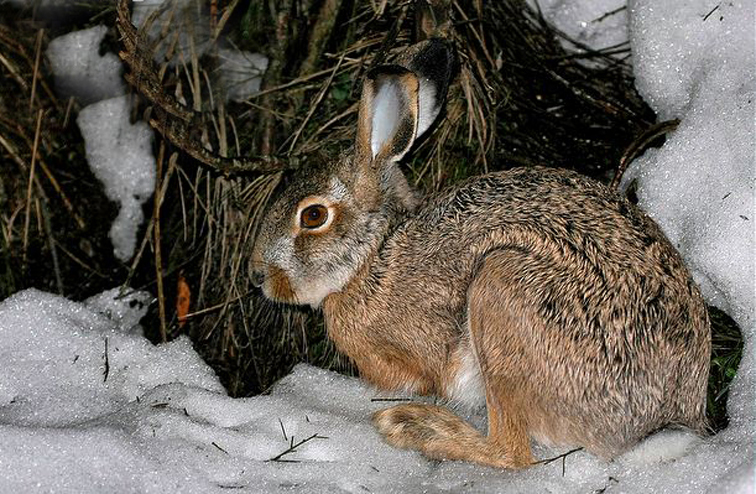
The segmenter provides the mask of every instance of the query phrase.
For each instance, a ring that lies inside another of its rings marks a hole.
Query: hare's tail
[[[533,464],[529,444],[523,452],[520,448],[513,448],[509,445],[500,444],[491,437],[486,437],[462,419],[445,408],[433,405],[417,404],[409,404],[394,407],[376,412],[373,416],[373,422],[379,431],[391,445],[399,448],[420,450],[428,458],[471,461],[500,468],[521,468]]]

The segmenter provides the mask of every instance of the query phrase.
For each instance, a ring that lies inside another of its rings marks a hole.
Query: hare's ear
[[[363,91],[360,106],[357,139],[358,153],[370,163],[394,162],[400,160],[410,148],[416,136],[419,108],[418,100],[419,82],[417,76],[407,69],[396,65],[386,65],[369,72],[363,85]]]
[[[364,84],[360,108],[356,148],[359,156],[374,164],[398,161],[404,156],[418,137],[429,128],[440,112],[451,75],[452,52],[447,43],[439,40],[430,40],[411,47],[401,61],[402,65],[389,65],[379,67],[368,74]]]

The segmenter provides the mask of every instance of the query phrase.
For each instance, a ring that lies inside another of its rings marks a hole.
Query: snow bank
[[[136,322],[146,309],[147,295],[136,293],[120,299],[115,289],[82,303],[29,289],[0,303],[0,358],[4,363],[0,374],[0,492],[72,492],[209,493],[234,489],[258,492],[389,492],[404,493],[439,492],[527,492],[582,493],[604,489],[608,492],[718,492],[724,487],[743,490],[749,487],[752,449],[750,442],[722,436],[702,440],[680,432],[663,432],[609,465],[583,452],[520,472],[504,471],[458,462],[430,462],[414,452],[396,450],[383,443],[368,420],[372,412],[391,404],[372,401],[375,392],[357,380],[301,364],[266,396],[230,399],[210,369],[200,360],[186,337],[155,347],[142,336]],[[538,447],[535,454],[544,458],[560,453]]]
[[[303,365],[279,383],[269,396],[235,400],[226,396],[218,380],[192,349],[188,338],[155,347],[139,334],[133,323],[145,312],[146,295],[138,293],[116,301],[117,289],[81,304],[30,289],[0,303],[0,358],[5,364],[0,371],[0,492],[224,492],[229,488],[249,488],[257,492],[293,488],[303,492],[360,491],[362,484],[374,491],[385,491],[395,480],[419,482],[426,478],[432,466],[414,453],[396,451],[381,443],[366,417],[379,406],[370,401],[370,393],[357,381]],[[281,458],[290,462],[269,462],[292,444],[317,434],[296,451]]]
[[[118,215],[111,227],[109,235],[114,247],[114,253],[117,258],[125,262],[133,256],[136,245],[137,229],[144,219],[142,206],[154,192],[156,165],[152,149],[152,131],[145,122],[130,123],[130,96],[122,96],[87,106],[79,114],[77,122],[85,141],[85,149],[88,163],[94,174],[103,184],[108,198],[119,203],[120,207]]]

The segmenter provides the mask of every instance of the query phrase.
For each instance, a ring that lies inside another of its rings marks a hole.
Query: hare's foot
[[[530,463],[523,463],[506,454],[506,450],[484,436],[466,422],[445,408],[433,405],[409,404],[394,407],[376,412],[373,416],[373,421],[378,430],[385,438],[388,443],[398,448],[418,450],[426,456],[433,459],[444,459],[470,461],[501,468],[514,468],[526,466]]]

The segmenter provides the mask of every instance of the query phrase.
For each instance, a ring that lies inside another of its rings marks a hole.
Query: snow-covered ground
[[[242,399],[229,398],[210,368],[202,362],[186,338],[153,347],[141,334],[138,322],[150,297],[135,292],[120,298],[116,289],[79,303],[33,290],[20,292],[0,304],[0,492],[142,492],[355,492],[542,492],[557,493],[670,492],[753,493],[756,464],[754,460],[756,364],[754,353],[755,312],[754,265],[756,212],[754,208],[756,64],[754,60],[754,5],[752,0],[721,2],[709,0],[637,0],[627,5],[630,37],[639,89],[661,118],[680,118],[681,124],[660,150],[646,153],[628,172],[625,181],[637,180],[640,203],[659,222],[684,255],[709,301],[727,311],[743,329],[745,344],[743,360],[729,397],[730,427],[715,436],[701,439],[679,432],[661,432],[610,464],[582,452],[523,471],[503,471],[457,462],[430,462],[414,452],[396,450],[383,443],[368,421],[371,412],[391,404],[372,400],[377,394],[358,381],[301,364],[267,395]],[[572,3],[590,6],[585,22],[595,18],[593,0]],[[562,453],[537,447],[536,452],[543,459]]]

